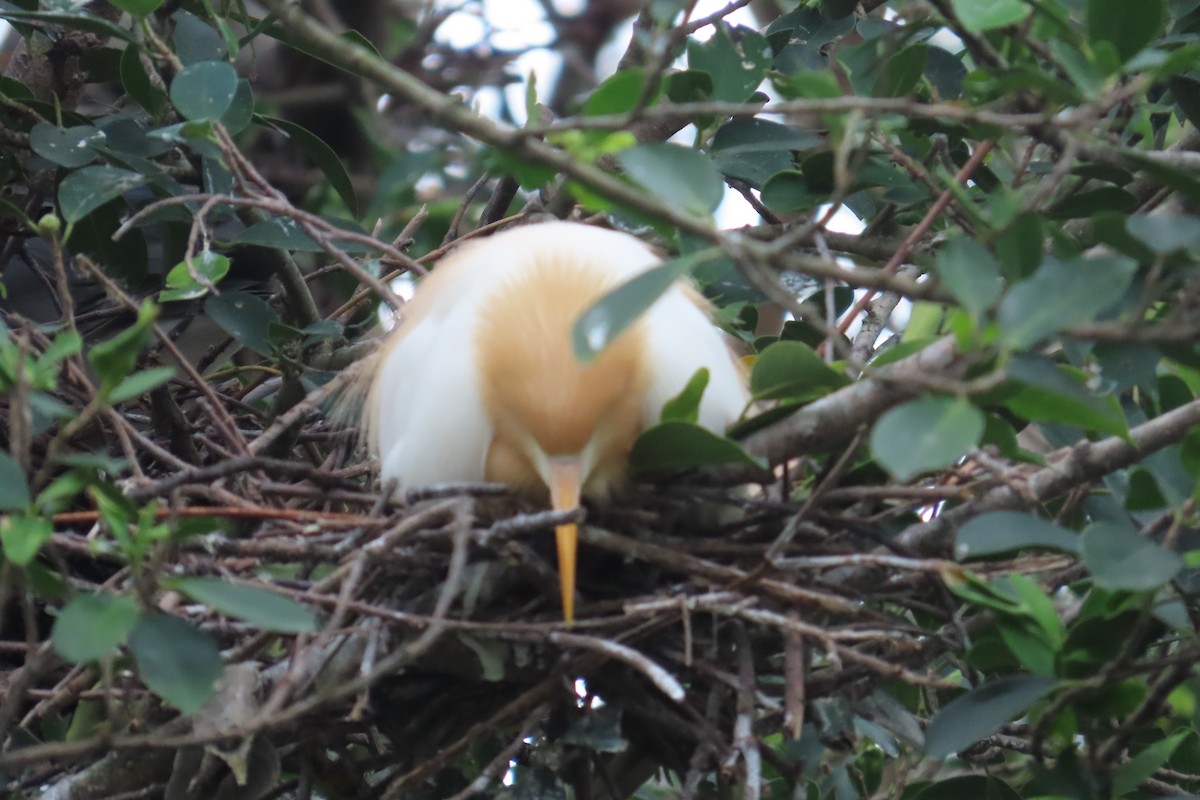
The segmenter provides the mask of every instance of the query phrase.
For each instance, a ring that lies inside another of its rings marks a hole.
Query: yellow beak
[[[573,622],[576,573],[578,527],[574,522],[556,526],[556,539],[560,578],[561,595],[564,620],[569,624]],[[557,511],[575,509],[579,504],[582,481],[582,469],[578,458],[557,458],[550,461],[550,491],[552,508]]]

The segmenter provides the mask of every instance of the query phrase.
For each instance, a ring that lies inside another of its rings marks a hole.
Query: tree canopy
[[[0,0],[11,33],[0,47],[0,408],[0,796],[66,798],[653,797],[854,798],[1183,796],[1200,791],[1198,580],[1200,572],[1200,0],[646,0],[409,2],[405,0]],[[411,285],[463,240],[553,216],[627,230],[662,250],[663,265],[605,297],[575,323],[576,353],[594,355],[680,277],[698,285],[746,361],[753,404],[724,438],[694,424],[705,377],[699,373],[634,445],[631,485],[619,503],[586,509],[577,624],[560,621],[550,530],[563,518],[492,484],[409,487],[391,500],[353,436],[327,415],[348,368],[375,344]]]

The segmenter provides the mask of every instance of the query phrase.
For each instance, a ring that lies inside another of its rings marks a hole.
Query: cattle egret
[[[660,262],[648,247],[630,235],[576,223],[550,222],[516,227],[455,249],[424,278],[402,311],[400,323],[367,364],[363,380],[369,382],[363,413],[366,439],[380,462],[382,479],[407,486],[450,481],[497,481],[529,496],[546,497],[555,510],[575,509],[582,498],[604,499],[621,480],[634,440],[642,429],[659,421],[663,403],[680,392],[698,369],[706,366],[711,376],[699,409],[698,423],[719,434],[744,411],[747,397],[742,374],[700,296],[678,281],[592,361],[580,362],[572,348],[572,329],[578,317],[608,291]],[[578,526],[563,524],[556,531],[564,620],[573,621]]]

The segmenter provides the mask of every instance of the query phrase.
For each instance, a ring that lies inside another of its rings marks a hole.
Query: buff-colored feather
[[[653,252],[633,236],[580,224],[555,222],[518,227],[454,250],[420,283],[397,328],[361,369],[356,385],[367,396],[362,419],[369,445],[380,460],[382,478],[405,486],[450,481],[497,480],[534,495],[549,495],[555,508],[571,508],[584,496],[602,497],[621,479],[636,434],[658,420],[663,403],[679,392],[699,367],[707,367],[711,378],[700,407],[699,423],[720,433],[741,414],[748,399],[740,371],[700,297],[682,283],[671,288],[591,363],[579,363],[571,349],[571,329],[578,315],[611,289],[660,262]],[[558,530],[565,617],[573,617],[574,525]]]

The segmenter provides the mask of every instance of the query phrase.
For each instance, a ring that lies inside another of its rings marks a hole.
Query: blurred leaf
[[[1043,548],[1070,553],[1079,552],[1079,536],[1049,521],[1025,513],[1013,511],[998,511],[983,514],[970,520],[959,529],[956,537],[955,558],[961,561],[974,558],[981,558],[1009,553],[1028,548]]]
[[[982,2],[975,0],[953,0],[953,6],[955,14],[966,29],[973,33],[980,33],[989,30],[1016,24],[1024,20],[1032,10],[1030,6],[1022,0],[989,0]]]
[[[1188,216],[1155,213],[1129,215],[1126,219],[1126,226],[1129,232],[1158,254],[1165,255],[1180,250],[1195,252],[1200,249],[1200,219]]]
[[[170,96],[173,104],[183,117],[192,121],[219,121],[231,105],[238,88],[238,76],[232,65],[223,61],[203,61],[186,66],[173,80],[170,87]]]
[[[1099,522],[1089,525],[1083,532],[1081,538],[1081,552],[1084,563],[1092,573],[1097,585],[1110,590],[1120,590],[1134,592],[1155,590],[1170,580],[1183,568],[1183,560],[1177,553],[1159,546],[1131,528],[1113,523]]]
[[[682,391],[664,404],[660,416],[660,422],[679,421],[690,423],[697,423],[700,405],[705,390],[709,382],[710,374],[707,368],[701,367],[690,379]]]
[[[1087,217],[1103,211],[1125,212],[1137,206],[1138,202],[1136,197],[1124,189],[1113,186],[1109,186],[1072,195],[1051,207],[1045,214],[1050,219],[1071,219]]]
[[[1019,800],[1022,796],[1006,782],[993,775],[960,775],[932,783],[906,796],[907,800],[962,800],[966,798],[973,798],[977,800]]]
[[[606,347],[631,325],[683,275],[700,264],[715,257],[714,250],[705,250],[665,261],[611,290],[582,313],[573,326],[572,337],[574,353],[577,359],[584,362],[593,360]]]
[[[180,618],[157,611],[145,613],[139,620],[129,636],[129,646],[135,657],[140,676],[148,688],[186,714],[196,713],[215,693],[216,684],[223,674],[223,665],[219,651],[210,637]]]
[[[100,206],[117,197],[144,184],[147,179],[142,175],[132,171],[110,166],[86,166],[67,175],[59,185],[58,194],[60,210],[64,219],[69,223],[79,220]]]
[[[1153,41],[1161,33],[1166,7],[1166,0],[1140,0],[1136,3],[1130,3],[1125,0],[1088,0],[1086,21],[1088,35],[1093,45],[1099,42],[1109,42],[1114,46],[1121,61],[1125,62]]]
[[[810,347],[799,341],[779,341],[765,348],[755,360],[750,377],[750,387],[753,397],[757,400],[790,398],[806,400],[825,395],[831,391],[849,384],[850,379],[833,369]]]
[[[928,397],[912,401],[887,412],[875,423],[870,438],[871,448],[877,460],[900,481],[905,481],[925,471],[950,465],[978,444],[985,427],[985,420],[981,411],[965,400],[937,397]]]
[[[762,467],[761,463],[734,442],[715,434],[700,426],[681,421],[668,421],[648,428],[635,441],[630,457],[630,465],[637,470],[650,471],[673,470],[742,463]]]
[[[31,501],[31,496],[26,476],[18,463],[9,452],[0,450],[0,511],[19,511],[27,507]]]
[[[274,592],[227,582],[217,578],[197,577],[170,580],[170,585],[218,612],[244,620],[264,630],[280,633],[310,633],[317,631],[317,621],[313,613],[305,606]]]
[[[205,312],[207,316],[240,344],[262,355],[271,354],[269,332],[271,323],[280,323],[280,315],[263,300],[255,295],[236,291],[227,291],[209,297],[205,302]]]
[[[967,748],[979,740],[997,731],[1001,726],[1023,713],[1026,709],[1053,689],[1056,683],[1048,678],[1025,675],[1014,675],[1003,677],[978,687],[957,698],[935,715],[926,731],[924,752],[931,758],[941,759]]]
[[[67,661],[78,663],[94,661],[113,654],[117,647],[125,643],[139,618],[139,610],[133,597],[104,594],[80,594],[70,601],[57,616],[51,634],[51,640],[56,651]]]
[[[175,368],[171,366],[161,366],[134,373],[125,379],[110,392],[108,398],[111,403],[115,404],[139,397],[144,395],[153,389],[166,383],[174,377]]]
[[[143,17],[155,11],[163,4],[164,0],[111,0],[112,4],[136,16]]]
[[[705,216],[711,214],[724,197],[725,184],[711,160],[703,154],[693,149],[663,142],[654,142],[623,150],[616,155],[617,160],[630,178],[661,199],[690,213]]]
[[[1194,732],[1185,729],[1148,746],[1128,761],[1117,768],[1112,780],[1112,796],[1119,797],[1132,792],[1152,777],[1157,770],[1165,765],[1185,739]]]
[[[1009,378],[1023,385],[1004,399],[1004,404],[1009,410],[1027,420],[1034,421],[1068,423],[1087,430],[1095,430],[1119,436],[1128,435],[1128,423],[1118,399],[1112,396],[1098,396],[1087,390],[1080,377],[1071,368],[1057,366],[1046,359],[1030,356],[1023,356],[1013,360],[1008,369]]]
[[[110,339],[94,346],[88,354],[88,358],[102,381],[101,392],[107,395],[133,371],[140,353],[152,335],[152,326],[158,315],[159,308],[150,301],[145,301],[139,309],[137,320],[130,326],[120,332]]]
[[[1000,277],[998,264],[988,251],[972,239],[958,238],[948,242],[938,251],[934,267],[939,277],[953,296],[978,320],[995,301],[1003,290],[1003,282]]]
[[[755,32],[742,28],[737,29],[738,41],[734,41],[729,25],[718,23],[715,27],[715,33],[704,43],[691,38],[687,42],[688,65],[690,70],[698,70],[708,74],[712,81],[711,100],[744,103],[758,87],[771,64],[773,56],[766,38]]]
[[[93,126],[79,126],[65,128],[39,122],[33,128],[30,133],[30,146],[33,151],[44,158],[60,166],[71,168],[81,167],[92,161],[97,155],[92,145],[104,142],[105,134]]]
[[[626,113],[633,110],[643,91],[646,81],[644,71],[638,67],[619,71],[607,78],[590,94],[583,107],[583,115],[588,116],[597,116]]]
[[[872,96],[897,98],[911,94],[921,79],[926,69],[928,48],[924,44],[904,48],[888,59],[882,66],[872,88]]]
[[[359,212],[358,200],[350,176],[335,151],[322,139],[303,127],[289,120],[257,114],[257,120],[280,131],[297,143],[309,158],[318,166],[345,203],[352,216],[357,216]]]
[[[23,515],[0,517],[0,542],[5,560],[19,567],[25,567],[35,558],[42,545],[53,536],[53,526],[50,519]]]
[[[1092,258],[1080,258],[1063,261],[1048,257],[1034,275],[1011,288],[1002,301],[998,313],[1002,342],[1014,348],[1026,348],[1066,327],[1093,319],[1123,297],[1136,271],[1137,264],[1125,257],[1103,256]]]

